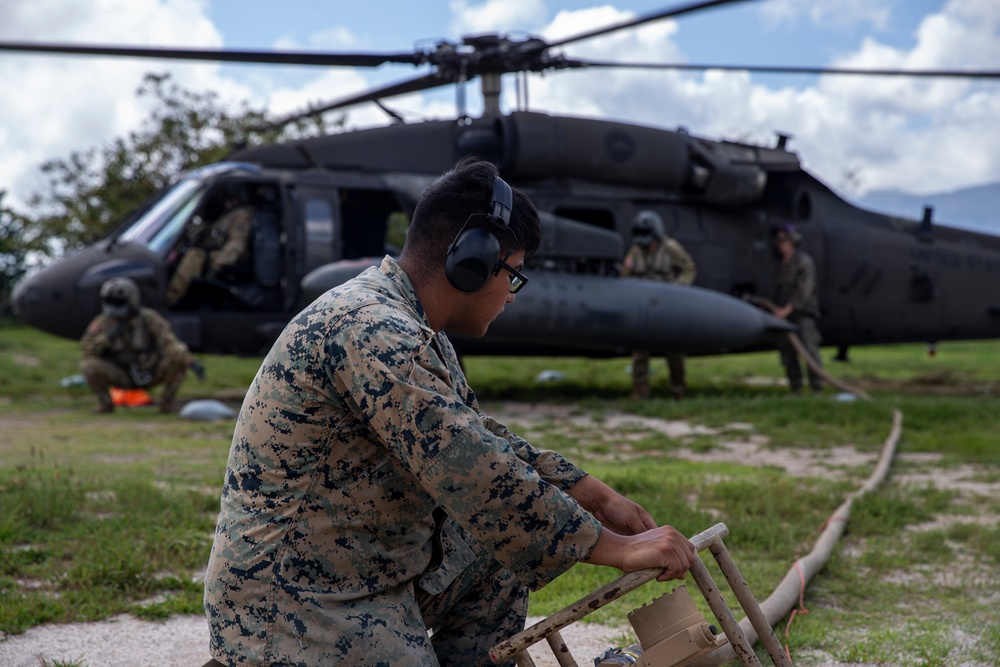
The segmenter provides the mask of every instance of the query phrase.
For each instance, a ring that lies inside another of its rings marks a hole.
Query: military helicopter
[[[669,9],[553,42],[492,34],[472,36],[410,53],[311,53],[144,48],[0,42],[1,51],[363,67],[400,63],[431,67],[431,73],[359,93],[275,122],[279,123],[398,95],[481,79],[484,113],[475,119],[460,110],[456,119],[393,124],[277,144],[235,149],[226,160],[182,175],[99,242],[32,275],[17,286],[12,299],[17,313],[28,324],[61,336],[77,339],[99,308],[98,288],[113,276],[130,276],[142,286],[144,302],[160,309],[194,351],[258,356],[267,350],[290,318],[317,296],[399,250],[410,214],[424,189],[465,155],[492,160],[509,183],[527,192],[543,217],[543,244],[524,269],[532,281],[482,339],[454,339],[460,354],[618,356],[635,348],[713,354],[769,347],[777,334],[795,328],[748,303],[743,296],[774,294],[774,267],[768,236],[773,226],[794,223],[818,270],[824,344],[840,346],[1000,337],[1000,295],[987,287],[1000,267],[1000,237],[936,225],[928,208],[921,219],[894,218],[854,207],[805,170],[782,136],[770,147],[701,138],[685,131],[523,110],[501,113],[499,100],[503,75],[589,67],[651,67],[648,63],[597,62],[566,58],[554,50],[570,43],[733,2],[716,0]],[[225,193],[235,193],[255,210],[250,260],[228,275],[197,281],[182,301],[167,306],[164,292],[190,228],[217,213]],[[643,210],[655,211],[697,262],[698,279],[692,288],[619,277],[618,266],[630,241],[630,221]],[[896,75],[1000,77],[1000,72],[834,70],[796,67],[739,68],[752,71]]]

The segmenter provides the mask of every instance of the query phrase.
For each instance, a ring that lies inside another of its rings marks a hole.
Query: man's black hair
[[[448,248],[470,216],[488,214],[492,197],[494,179],[500,175],[494,163],[475,158],[465,158],[428,187],[420,199],[415,209],[402,254],[410,254],[420,259],[426,266],[444,266]],[[513,202],[509,226],[511,234],[498,234],[502,258],[508,250],[524,249],[528,255],[537,250],[541,239],[541,229],[538,214],[530,199],[519,190],[512,188]]]

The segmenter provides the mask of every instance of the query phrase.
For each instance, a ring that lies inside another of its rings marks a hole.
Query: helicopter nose
[[[14,312],[21,321],[31,326],[62,337],[78,338],[86,324],[81,327],[79,321],[83,315],[76,317],[79,305],[74,298],[75,291],[70,283],[69,288],[60,281],[55,280],[48,270],[44,269],[18,283],[13,290],[11,299]]]
[[[79,339],[92,319],[100,312],[99,290],[105,281],[115,276],[129,276],[141,284],[157,285],[157,256],[144,247],[136,244],[125,244],[114,246],[102,242],[60,259],[22,280],[13,290],[12,299],[15,312],[24,323],[44,331],[66,338]]]

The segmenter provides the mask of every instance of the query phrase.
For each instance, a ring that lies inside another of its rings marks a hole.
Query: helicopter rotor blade
[[[306,118],[319,115],[338,109],[369,101],[377,101],[383,98],[431,89],[449,84],[450,80],[436,72],[396,83],[337,100],[319,107],[314,107],[276,120],[256,129],[261,130],[276,129],[287,124]]]
[[[657,11],[551,42],[535,37],[517,40],[494,34],[467,36],[459,43],[440,41],[434,49],[395,53],[330,53],[303,51],[288,51],[201,49],[16,42],[0,42],[0,52],[105,56],[238,63],[373,68],[389,63],[430,66],[431,72],[411,79],[367,91],[276,120],[258,129],[273,129],[298,120],[348,106],[465,81],[481,75],[520,72],[539,72],[556,69],[589,67],[704,71],[714,70],[783,74],[973,78],[1000,79],[1000,70],[931,70],[859,69],[830,67],[725,65],[625,62],[575,59],[551,52],[555,48],[664,19],[673,18],[749,0],[701,0],[661,11]]]
[[[326,66],[363,67],[377,67],[385,63],[421,64],[426,61],[424,54],[411,52],[386,54],[364,53],[345,53],[337,54],[314,52],[204,49],[81,45],[46,43],[0,42],[0,51],[46,54],[62,54],[205,61],[218,62]]]
[[[698,2],[667,10],[647,14],[628,21],[612,24],[590,31],[547,43],[546,48],[553,48],[617,31],[634,27],[654,21],[675,17],[724,5],[748,1],[746,0],[708,0],[702,2]]]
[[[974,78],[995,79],[1000,78],[1000,70],[952,70],[857,68],[798,66],[733,65],[713,64],[653,63],[565,59],[560,66],[568,68],[586,68],[590,67],[631,69],[651,69],[693,71],[719,70],[724,71],[745,71],[757,73],[786,74],[869,76],[893,76],[923,78]]]

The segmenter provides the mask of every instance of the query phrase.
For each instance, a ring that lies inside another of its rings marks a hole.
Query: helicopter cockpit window
[[[204,183],[194,180],[185,180],[177,184],[159,201],[118,237],[120,241],[141,243],[158,254],[165,255],[169,250],[198,205],[204,192]]]

